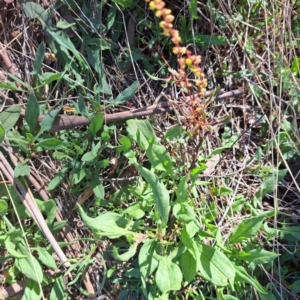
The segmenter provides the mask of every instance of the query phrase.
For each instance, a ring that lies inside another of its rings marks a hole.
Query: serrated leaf
[[[164,226],[167,226],[169,214],[170,207],[169,204],[169,195],[168,191],[164,185],[155,174],[151,171],[137,164],[135,164],[135,166],[140,173],[150,185],[153,193],[155,202],[156,204],[156,208],[160,215]]]
[[[240,242],[249,238],[253,237],[255,233],[259,230],[265,217],[265,215],[258,215],[245,220],[235,227],[229,239],[229,243],[232,244]]]
[[[36,127],[38,123],[38,119],[40,112],[39,105],[34,93],[32,92],[31,92],[26,106],[25,115],[25,119],[30,129],[30,132],[34,132],[33,131]]]
[[[5,131],[6,132],[7,132],[14,127],[18,120],[20,116],[21,105],[15,105],[8,107],[6,110],[0,113],[0,121]]]

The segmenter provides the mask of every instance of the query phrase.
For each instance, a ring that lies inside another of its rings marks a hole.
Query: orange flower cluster
[[[179,69],[176,75],[176,80],[182,87],[189,88],[193,87],[191,81],[187,78],[186,69],[188,68],[194,75],[196,79],[194,82],[195,86],[197,86],[199,94],[203,94],[207,85],[207,81],[203,72],[199,65],[201,61],[201,56],[192,55],[192,52],[188,50],[184,47],[180,46],[181,38],[178,30],[174,29],[172,23],[175,18],[172,14],[170,9],[165,8],[165,2],[161,0],[144,0],[149,3],[149,8],[152,10],[156,10],[155,15],[158,17],[164,19],[158,24],[163,30],[162,34],[165,36],[170,37],[174,45],[173,49],[173,53],[178,56]]]

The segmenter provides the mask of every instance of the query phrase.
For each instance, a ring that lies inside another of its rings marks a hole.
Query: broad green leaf
[[[52,128],[54,122],[56,117],[60,110],[60,108],[49,112],[46,115],[43,119],[40,124],[40,129],[36,136],[35,135],[34,140],[36,140],[43,132],[48,131]]]
[[[183,276],[181,271],[180,268],[167,257],[163,257],[159,262],[159,263],[155,276],[155,280],[156,284],[162,293],[165,293],[169,291],[177,291],[181,289],[181,285]]]
[[[198,246],[195,240],[189,236],[188,232],[186,227],[184,227],[181,232],[181,241],[193,257],[195,262],[195,269],[198,271],[200,267],[200,254]]]
[[[65,289],[64,285],[63,276],[59,276],[61,277],[57,278],[54,284],[50,294],[50,300],[56,300],[65,299]]]
[[[116,146],[115,148],[117,151],[117,153],[121,153],[119,152],[123,151],[125,152],[130,150],[131,148],[131,141],[128,137],[124,136],[122,136],[119,141],[121,145],[122,146]]]
[[[284,170],[279,170],[277,173],[269,175],[261,185],[259,189],[256,194],[255,193],[253,200],[255,208],[261,201],[265,195],[274,191],[278,186],[278,182],[282,180],[286,174],[287,173],[287,169],[282,169]]]
[[[135,202],[131,204],[130,204],[128,208],[125,211],[124,209],[124,214],[127,214],[131,216],[132,218],[137,219],[141,219],[145,214],[145,209],[142,204],[141,202]]]
[[[47,250],[46,248],[42,247],[37,247],[36,250],[37,250],[39,255],[39,259],[44,265],[54,269],[58,268],[57,267],[54,259]]]
[[[212,191],[215,196],[223,196],[230,195],[234,192],[233,191],[231,188],[225,186],[221,186],[219,187],[215,187],[211,188]]]
[[[12,90],[10,91],[14,91],[27,92],[23,90],[18,87],[17,86],[15,82],[4,82],[6,83],[0,82],[0,88],[5,89]]]
[[[192,254],[188,251],[185,251],[181,256],[180,260],[180,264],[184,279],[187,282],[191,282],[195,277],[197,273],[197,264],[195,259]]]
[[[299,74],[300,66],[300,58],[296,58],[298,57],[294,58],[292,62],[292,66],[291,69],[293,73],[298,74]]]
[[[106,212],[95,218],[92,218],[88,216],[80,205],[78,205],[78,209],[84,223],[98,235],[101,236],[106,236],[112,239],[130,235],[132,236],[139,235],[127,229],[129,222],[124,217],[112,212]]]
[[[37,282],[41,282],[43,277],[43,272],[41,266],[36,258],[32,255],[30,255],[25,246],[19,244],[18,247],[19,249],[23,254],[29,256],[25,258],[15,258],[15,265],[21,273],[22,273],[29,279],[31,279]]]
[[[8,209],[8,205],[6,201],[2,199],[0,199],[0,216],[2,217],[6,215]]]
[[[163,226],[167,226],[169,214],[170,207],[169,204],[169,195],[168,191],[163,183],[156,176],[153,172],[137,164],[135,164],[135,166],[139,172],[151,186],[154,197],[155,202],[156,204],[156,208],[160,215],[163,223]]]
[[[103,185],[100,181],[98,176],[96,176],[92,181],[91,183],[93,188],[93,191],[96,197],[100,199],[104,199],[105,197],[105,191]]]
[[[157,246],[157,242],[154,240],[147,240],[141,248],[139,252],[138,260],[139,264],[140,271],[143,277],[146,278],[152,274],[154,272],[158,265],[158,261],[154,258],[153,254],[156,250]]]
[[[279,256],[280,256],[280,254],[272,252],[262,249],[253,249],[248,252],[243,251],[239,253],[236,255],[234,256],[254,266],[260,264],[264,264],[272,262],[275,259]]]
[[[22,3],[21,5],[27,17],[32,18],[38,18],[44,28],[52,25],[51,22],[51,18],[49,14],[40,4],[33,2],[25,2],[27,3]]]
[[[238,225],[235,227],[229,239],[229,243],[232,244],[240,242],[244,240],[246,240],[254,236],[254,234],[258,231],[262,224],[265,217],[265,215],[257,215],[259,216],[252,217],[243,221]]]
[[[116,260],[123,261],[123,262],[127,261],[133,257],[136,253],[137,248],[138,244],[139,243],[136,243],[132,244],[127,252],[120,254],[119,255],[118,250],[114,245],[113,250],[113,255]]]
[[[14,170],[14,177],[17,178],[23,176],[28,176],[29,178],[30,174],[30,167],[28,165],[21,163],[18,162],[17,165]]]
[[[230,261],[225,254],[221,252],[217,249],[206,245],[202,243],[197,243],[198,248],[200,253],[200,266],[199,270],[202,276],[213,284],[219,286],[227,286],[228,281],[232,283],[235,277],[235,271],[234,267]]]
[[[112,104],[115,105],[120,105],[131,99],[137,89],[139,84],[138,80],[137,80],[134,82],[120,94],[116,97],[116,99],[112,101]]]
[[[61,182],[65,176],[68,170],[69,170],[69,166],[64,166],[60,171],[59,170],[50,182],[49,182],[47,190],[50,191],[56,188]]]
[[[189,204],[185,203],[176,203],[173,208],[173,213],[176,219],[177,219],[183,222],[187,223],[191,221],[196,220],[196,216],[194,211],[192,207]]]
[[[137,143],[140,149],[142,150],[146,150],[149,146],[149,140],[153,139],[153,143],[157,143],[157,138],[155,134],[151,125],[148,120],[140,120],[132,119],[126,121],[127,125],[128,136]]]
[[[184,130],[182,126],[180,125],[176,125],[172,127],[164,133],[164,139],[168,140],[166,141],[170,141],[172,140],[181,138],[183,134]]]
[[[76,23],[68,23],[65,21],[58,21],[56,24],[56,28],[65,29],[70,28],[74,28],[76,25]]]
[[[40,74],[41,73],[42,65],[44,60],[45,54],[45,47],[44,43],[41,43],[38,48],[36,52],[36,53],[34,61],[34,69],[31,73],[32,75],[36,74]]]
[[[233,264],[236,271],[236,275],[235,280],[239,282],[244,282],[248,283],[254,287],[257,291],[263,294],[266,294],[266,292],[264,288],[262,287],[258,281],[248,274],[244,267]]]
[[[150,162],[152,167],[159,171],[162,171],[166,173],[164,174],[168,174],[172,172],[172,160],[169,153],[165,147],[161,145],[153,144],[155,143],[151,142],[146,152],[146,156],[147,156]]]
[[[0,121],[2,125],[6,132],[13,128],[17,122],[20,116],[21,105],[15,105],[8,107],[6,110],[0,113]]]
[[[25,258],[29,256],[27,255],[22,253],[15,249],[15,244],[11,241],[11,237],[8,235],[9,236],[4,240],[5,248],[12,257],[17,258]]]
[[[279,229],[278,229],[281,234],[285,235],[290,234],[295,237],[295,238],[300,239],[300,227],[298,226],[289,226],[291,227],[285,226],[283,226]]]
[[[5,130],[3,126],[2,125],[1,123],[0,125],[0,143],[2,143],[5,137]]]
[[[42,147],[43,149],[50,150],[54,150],[62,148],[63,142],[63,141],[53,138],[47,138],[49,139],[44,139],[39,142],[38,145]]]
[[[82,156],[81,161],[86,162],[84,161],[89,162],[93,160],[97,157],[99,156],[99,150],[94,150],[87,152]]]
[[[42,296],[42,293],[40,289],[40,284],[39,286],[38,282],[37,282],[33,280],[29,280],[27,283],[25,288],[24,293],[21,300],[40,300]],[[42,277],[41,280],[42,282]]]
[[[93,136],[97,135],[96,134],[101,128],[103,124],[104,119],[104,115],[101,113],[99,113],[95,115],[91,121],[91,122],[88,128],[89,133]]]
[[[39,105],[34,93],[32,92],[31,92],[26,106],[25,115],[25,119],[30,129],[30,132],[34,132],[33,131],[36,127],[38,123],[38,119],[40,112]]]

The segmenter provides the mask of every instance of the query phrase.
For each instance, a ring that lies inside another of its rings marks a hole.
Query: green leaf
[[[151,142],[146,152],[146,156],[147,156],[153,168],[157,170],[165,172],[165,175],[171,173],[172,171],[172,160],[169,153],[165,147],[161,145],[153,144],[155,143]]]
[[[99,113],[95,115],[91,121],[91,122],[88,129],[89,133],[93,136],[97,135],[96,134],[101,128],[103,124],[104,119],[104,115],[101,113]]]
[[[266,264],[271,262],[279,256],[280,256],[280,254],[272,252],[262,249],[253,249],[248,252],[243,251],[239,253],[236,255],[234,256],[254,266],[260,264]]]
[[[68,166],[64,166],[60,171],[59,170],[50,182],[49,182],[47,190],[50,191],[54,189],[58,186],[65,176],[69,168]]]
[[[6,83],[0,82],[0,88],[7,89],[12,91],[16,91],[25,92],[27,91],[21,89],[18,87],[17,86],[15,82],[4,82]]]
[[[227,45],[228,43],[226,38],[221,36],[206,35],[202,35],[197,33],[194,36],[194,40],[197,46],[202,47],[207,47],[213,45],[219,46],[220,45]],[[191,35],[190,36],[187,40],[188,43],[193,41],[193,39]]]
[[[196,243],[200,253],[200,266],[199,270],[202,276],[213,284],[219,286],[227,286],[228,280],[232,283],[235,277],[235,271],[234,267],[226,255],[215,248],[206,245],[202,243]]]
[[[78,205],[78,209],[84,223],[98,235],[101,236],[106,236],[112,239],[121,237],[122,236],[135,235],[135,233],[126,229],[128,224],[128,220],[121,216],[116,213],[110,212],[106,212],[95,218],[92,218],[88,216],[80,205]]]
[[[44,139],[37,144],[43,148],[43,149],[50,150],[54,150],[62,148],[63,142],[63,141],[53,138],[47,138],[49,139]]]
[[[223,196],[230,195],[234,192],[233,191],[231,188],[224,186],[220,186],[222,187],[214,187],[213,186],[212,191],[215,196]]]
[[[299,74],[300,66],[300,58],[294,58],[292,62],[292,64],[291,69],[293,73]]]
[[[35,135],[34,140],[36,140],[43,132],[48,131],[51,129],[55,120],[55,118],[59,112],[60,110],[60,108],[49,112],[46,115],[43,119],[40,124],[40,129],[36,136]]]
[[[169,291],[177,291],[181,289],[181,284],[183,276],[181,271],[180,268],[167,257],[163,257],[159,262],[158,268],[155,275],[155,281],[158,287],[162,293],[165,293]]]
[[[42,202],[42,207],[41,209],[45,212],[47,217],[46,222],[49,227],[53,222],[55,219],[57,207],[56,208],[56,203],[53,199],[49,199],[46,201]]]
[[[37,250],[39,255],[39,259],[44,265],[54,269],[58,268],[57,267],[54,259],[47,250],[46,248],[38,247],[35,249]]]
[[[56,300],[65,299],[65,289],[64,285],[63,276],[61,276],[57,278],[54,284],[50,294],[50,300]]]
[[[154,141],[152,142],[158,144],[157,138],[155,134],[151,125],[148,120],[141,120],[131,119],[126,121],[127,125],[128,136],[137,143],[140,149],[142,150],[146,150],[149,146],[149,140],[150,140]]]
[[[139,84],[138,80],[136,80],[127,88],[120,94],[117,96],[115,100],[113,100],[111,104],[116,105],[120,105],[131,99],[137,89]]]
[[[33,75],[35,74],[39,74],[41,73],[42,65],[44,60],[45,54],[45,47],[44,43],[41,43],[38,48],[36,52],[36,55],[34,61],[34,71],[30,73]]]
[[[234,229],[229,239],[229,243],[232,244],[240,242],[249,238],[253,237],[256,232],[258,231],[262,224],[265,217],[265,215],[257,215],[259,216],[252,217],[243,221],[237,226]]]
[[[182,255],[180,259],[180,264],[184,279],[187,282],[191,282],[195,277],[197,273],[197,264],[195,259],[192,254],[188,251],[185,251]]]
[[[139,252],[138,260],[140,271],[143,277],[146,278],[152,274],[154,272],[158,265],[158,261],[154,258],[153,254],[156,250],[157,246],[157,242],[154,240],[147,240],[141,248]]]
[[[196,216],[194,211],[192,207],[189,204],[185,203],[176,203],[173,208],[173,213],[176,219],[181,220],[179,221],[187,223],[191,221],[196,220]]]
[[[186,175],[181,178],[176,191],[177,200],[179,203],[187,201],[189,194],[188,186],[187,181],[189,176],[187,175]]]
[[[254,194],[253,202],[255,207],[259,204],[265,195],[274,191],[278,186],[278,182],[282,180],[286,174],[287,173],[287,169],[282,169],[284,170],[280,170],[274,174],[272,174],[266,178],[264,182],[261,185],[259,189],[255,195]]]
[[[25,258],[15,258],[15,265],[21,273],[22,273],[29,279],[31,279],[37,282],[41,282],[43,277],[43,272],[41,267],[39,263],[36,258],[32,255],[30,255],[25,246],[24,246],[19,243],[18,247],[19,249],[23,254],[29,256]]]
[[[23,176],[28,176],[29,178],[30,174],[30,167],[28,165],[21,163],[18,162],[17,165],[14,170],[14,177],[17,178]]]
[[[64,73],[59,72],[55,73],[51,72],[45,72],[39,76],[40,80],[42,81],[43,85],[47,85],[53,82],[54,81],[59,81],[64,75]]]
[[[110,30],[112,27],[115,21],[116,14],[117,10],[115,6],[116,5],[111,5],[108,12],[107,17],[107,30]]]
[[[76,23],[68,23],[65,21],[58,21],[56,24],[56,28],[65,29],[70,28],[74,28],[76,25]]]
[[[33,2],[25,2],[27,3],[22,3],[21,5],[27,17],[32,18],[38,18],[40,21],[44,29],[47,27],[52,25],[51,20],[51,18],[49,14],[40,4]]]
[[[127,261],[133,257],[136,253],[137,248],[138,244],[139,243],[135,243],[131,245],[128,251],[122,254],[120,254],[119,255],[118,250],[114,245],[113,250],[113,255],[116,260],[123,261],[123,262]]]
[[[6,215],[7,214],[8,206],[7,202],[5,200],[1,199],[0,200],[0,216],[2,217]]]
[[[191,0],[189,7],[189,11],[192,19],[198,19],[197,12],[197,0]]]
[[[235,281],[248,283],[254,287],[257,291],[263,294],[266,294],[266,292],[264,288],[260,285],[258,281],[251,276],[249,276],[247,272],[244,268],[244,267],[233,264],[236,271],[236,274]]]
[[[164,134],[164,139],[168,140],[166,141],[170,141],[172,140],[181,138],[183,134],[184,130],[182,126],[180,125],[176,125],[168,129]]]
[[[0,113],[0,121],[2,125],[6,132],[13,128],[17,122],[19,118],[20,115],[21,105],[15,105],[8,107],[6,110]]]
[[[99,84],[97,90],[97,92],[101,92],[106,94],[111,95],[112,93],[111,89],[107,82],[105,74],[102,67],[103,63],[101,58],[101,54],[98,47],[92,48],[94,47],[88,47],[86,48],[87,54],[87,59],[92,68],[94,68],[98,74],[99,78]]]
[[[40,300],[42,296],[42,292],[41,292],[39,283],[33,280],[29,280],[26,285],[23,296],[22,295],[22,300]],[[42,282],[42,277],[41,280]]]
[[[169,214],[170,207],[169,204],[169,195],[168,191],[164,185],[156,176],[153,172],[137,164],[134,164],[137,169],[140,173],[150,185],[153,193],[155,202],[156,204],[156,208],[160,215],[163,223],[163,226],[167,226]]]
[[[32,92],[31,92],[26,106],[25,115],[25,119],[30,129],[30,132],[34,132],[33,131],[36,127],[38,123],[38,119],[40,112],[39,105],[34,93]]]
[[[91,182],[93,189],[93,191],[96,197],[100,199],[104,199],[105,197],[105,191],[103,185],[100,181],[98,175],[91,181],[93,182]]]
[[[5,137],[5,130],[3,126],[2,125],[1,123],[0,125],[0,143],[2,143]]]
[[[116,146],[115,148],[117,151],[117,153],[121,153],[119,152],[123,151],[125,152],[130,150],[131,148],[131,141],[128,137],[124,136],[122,136],[119,141],[121,145],[122,146]]]
[[[25,254],[23,254],[15,249],[15,245],[11,240],[11,239],[10,235],[8,235],[4,242],[5,248],[12,257],[17,258],[25,258],[29,256]]]
[[[295,237],[295,238],[300,239],[300,227],[298,226],[294,226],[286,227],[288,226],[283,226],[278,230],[280,230],[280,234],[281,233],[284,235],[290,234]]]
[[[134,1],[132,0],[113,0],[113,2],[119,5],[124,9],[133,7],[134,3]]]

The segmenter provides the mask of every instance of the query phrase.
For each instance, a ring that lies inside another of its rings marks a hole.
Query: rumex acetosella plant
[[[174,29],[172,24],[175,18],[172,14],[171,10],[165,7],[165,2],[161,0],[149,1],[151,0],[144,0],[149,3],[149,9],[155,11],[155,16],[161,18],[159,25],[162,29],[162,34],[167,37],[169,37],[174,45],[173,52],[177,57],[179,67],[177,71],[171,74],[171,79],[180,87],[182,91],[185,91],[184,95],[188,94],[189,100],[183,104],[185,104],[188,112],[191,125],[196,125],[196,129],[205,119],[203,109],[200,104],[200,97],[205,91],[207,84],[207,80],[199,64],[201,63],[201,57],[198,55],[193,55],[192,52],[185,47],[181,45],[181,38],[178,30]],[[195,79],[189,79],[187,72],[193,73]],[[197,93],[194,94],[195,88]]]

